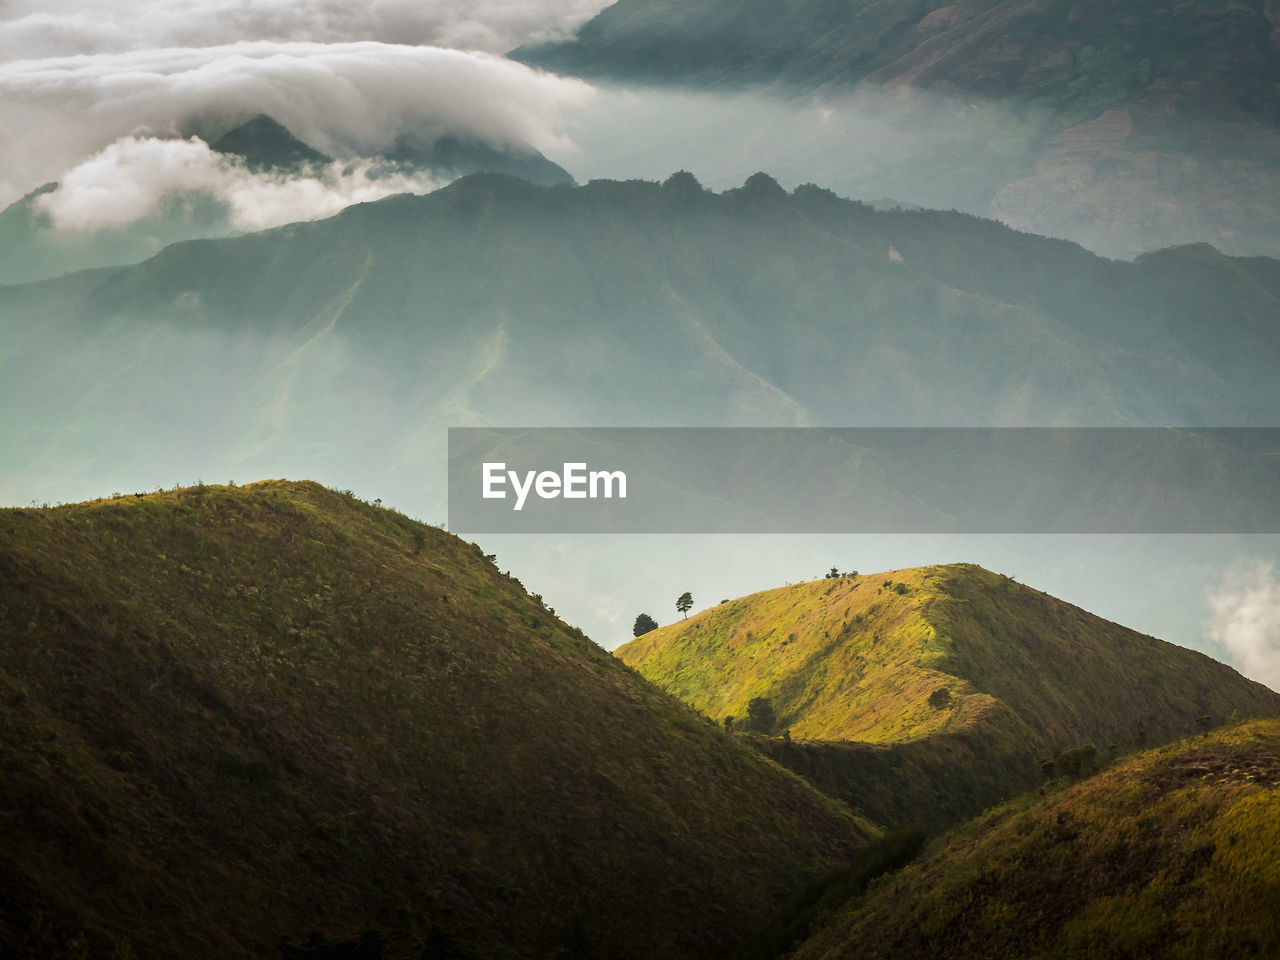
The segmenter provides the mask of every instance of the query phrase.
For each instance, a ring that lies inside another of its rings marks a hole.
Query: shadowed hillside
[[[1227,718],[1280,715],[1280,696],[1208,657],[1131,631],[1021,584],[971,565],[949,565],[814,581],[729,601],[691,618],[653,631],[618,649],[615,655],[713,719],[745,718],[752,698],[769,698],[777,720],[764,734],[787,733],[798,742],[760,741],[766,752],[887,823],[945,823],[1033,785],[1040,775],[1035,760],[1088,744],[1107,754],[1184,735],[1205,715],[1218,724]]]
[[[850,957],[949,960],[1025,958],[1111,960],[1139,957],[1197,960],[1208,957],[1270,957],[1280,954],[1280,872],[1280,723],[1261,720],[1140,754],[1089,780],[1042,798],[1028,797],[990,813],[941,840],[924,857],[854,901],[795,954],[797,960]]]
[[[23,957],[111,955],[145,958],[278,956],[282,942],[319,956],[323,945],[380,945],[384,957],[719,957],[756,917],[808,877],[848,858],[873,831],[812,789],[636,676],[524,590],[472,544],[312,483],[269,481],[243,488],[199,487],[48,509],[0,511],[0,803],[7,839],[0,856],[0,954]]]

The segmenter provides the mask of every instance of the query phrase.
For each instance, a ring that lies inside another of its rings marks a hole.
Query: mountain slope
[[[552,69],[591,76],[725,89],[760,86],[792,99],[796,112],[809,108],[815,95],[829,109],[822,119],[859,129],[878,117],[882,134],[865,146],[850,138],[851,158],[837,154],[843,166],[881,168],[867,187],[933,206],[952,206],[997,218],[1021,229],[1070,238],[1106,255],[1129,257],[1164,246],[1200,241],[1234,253],[1280,254],[1276,182],[1280,174],[1280,46],[1274,40],[1278,14],[1267,0],[1222,4],[1169,0],[1003,0],[841,2],[836,0],[669,3],[662,0],[620,0],[586,23],[573,40],[517,51],[516,56]],[[842,170],[819,150],[812,153],[806,175],[835,185]],[[915,183],[903,181],[893,169],[902,164],[918,172]]]
[[[266,114],[259,114],[210,141],[210,148],[221,154],[241,157],[250,169],[256,171],[281,171],[299,168],[306,164],[324,164],[332,159],[297,138],[285,127]]]
[[[1013,94],[1063,111],[1066,118],[1085,119],[1100,107],[1140,95],[1159,96],[1176,105],[1229,110],[1280,123],[1275,80],[1280,74],[1280,54],[1271,41],[1276,16],[1264,0],[1218,5],[1172,0],[1137,0],[1121,10],[1106,0],[1051,0],[1047,2],[970,0],[947,4],[931,0],[888,0],[854,5],[833,0],[799,0],[779,5],[756,0],[746,4],[713,0],[675,5],[661,0],[620,0],[583,25],[574,39],[518,51],[517,56],[540,65],[597,76],[617,76],[721,83],[784,80],[808,84],[824,81],[906,83],[925,88],[940,85],[986,95]]]
[[[472,176],[425,197],[401,196],[347,210],[337,217],[239,238],[178,244],[137,268],[0,289],[1,497],[13,502],[84,495],[85,489],[131,489],[165,479],[305,471],[406,503],[421,502],[422,478],[440,492],[442,426],[516,421],[529,425],[993,425],[1274,424],[1280,393],[1273,371],[1280,359],[1280,261],[1227,258],[1204,246],[1168,250],[1129,264],[1102,260],[1071,244],[1023,235],[991,222],[953,213],[878,211],[809,186],[787,194],[766,176],[752,177],[742,189],[710,194],[686,174],[662,183],[599,181],[583,187],[540,188],[497,174]],[[146,437],[130,425],[143,408],[154,412]]]
[[[928,768],[952,764],[956,748],[996,768],[969,786],[971,806],[1034,784],[1037,759],[1088,743],[1110,750],[1184,735],[1207,713],[1212,719],[1280,715],[1280,696],[1205,656],[1125,629],[1037,591],[972,565],[951,565],[810,582],[740,598],[645,635],[614,652],[641,674],[715,719],[746,716],[750,699],[768,697],[778,720],[770,735],[786,729],[798,740],[855,741],[859,746],[770,744],[770,755],[810,776],[889,823],[910,820]],[[893,752],[899,764],[919,767],[915,774],[897,774],[912,785],[910,797],[900,797],[894,814],[867,772],[877,764],[871,744],[902,745]]]
[[[797,960],[844,957],[947,958],[1119,958],[1156,956],[1182,960],[1210,957],[1275,956],[1280,949],[1280,933],[1274,920],[1280,907],[1280,723],[1265,721],[1238,726],[1133,757],[1090,780],[1038,800],[1032,797],[996,810],[941,841],[922,858],[853,903],[794,954]]]
[[[0,511],[0,805],[9,839],[0,853],[0,951],[7,956],[61,955],[78,937],[95,956],[123,950],[138,958],[276,956],[278,942],[337,945],[370,930],[386,942],[383,956],[716,957],[798,881],[851,855],[869,831],[830,801],[636,677],[467,544],[451,536],[314,484],[270,481],[243,488],[204,487],[55,508]]]

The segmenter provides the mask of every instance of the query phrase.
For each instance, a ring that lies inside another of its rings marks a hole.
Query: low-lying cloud
[[[1280,581],[1272,564],[1259,562],[1251,566],[1239,568],[1227,576],[1210,592],[1209,601],[1212,612],[1209,628],[1210,638],[1225,649],[1244,674],[1267,685],[1275,690],[1280,690]]]
[[[363,40],[505,52],[523,43],[565,36],[605,5],[608,0],[456,0],[373,0],[367,4],[334,0],[203,0],[197,3],[176,4],[157,0],[98,0],[90,6],[83,0],[11,0],[0,6],[0,62],[25,58],[120,52],[161,47],[202,47],[254,40],[327,43]]]
[[[124,137],[66,173],[55,190],[35,199],[35,209],[49,216],[55,229],[79,232],[116,228],[162,213],[167,203],[202,198],[225,204],[231,227],[250,231],[333,215],[350,204],[375,200],[399,192],[425,193],[442,185],[425,173],[387,173],[374,170],[371,160],[349,165],[341,161],[295,173],[252,171],[241,160],[214,151],[203,140]]]
[[[582,81],[560,78],[490,54],[372,42],[330,44],[251,42],[211,48],[181,48],[19,61],[0,66],[0,131],[0,203],[7,203],[44,182],[60,178],[90,155],[127,136],[169,136],[226,127],[260,113],[269,114],[305,142],[338,160],[374,156],[406,136],[428,143],[445,134],[502,148],[564,151],[568,144],[564,131],[566,117],[591,102],[595,91]]]

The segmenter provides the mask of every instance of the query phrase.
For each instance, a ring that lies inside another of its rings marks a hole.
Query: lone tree
[[[757,697],[750,700],[748,704],[746,725],[752,730],[759,733],[766,734],[772,730],[776,723],[776,716],[771,701],[767,698]]]
[[[640,613],[636,619],[633,628],[633,636],[637,638],[657,628],[659,624],[651,617],[645,613]]]
[[[680,595],[676,602],[676,609],[687,619],[687,612],[692,608],[693,600],[691,593],[687,591]]]

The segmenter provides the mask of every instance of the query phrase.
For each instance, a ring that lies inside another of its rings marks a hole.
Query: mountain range
[[[1105,255],[1129,257],[1164,246],[1203,240],[1229,252],[1280,254],[1274,184],[1280,169],[1280,58],[1275,10],[1264,0],[1225,5],[1155,0],[1118,5],[1102,0],[1019,2],[900,0],[855,4],[818,0],[781,4],[710,2],[677,5],[651,0],[619,0],[586,23],[572,39],[520,49],[513,55],[537,65],[606,82],[727,91],[744,88],[788,98],[801,110],[816,97],[837,109],[856,86],[860,107],[836,112],[842,123],[857,125],[859,113],[883,117],[886,142],[853,146],[846,164],[876,167],[875,182],[893,178],[893,165],[906,165],[916,173],[915,194],[901,197],[932,205],[956,204],[1026,230],[1071,238]],[[844,179],[839,169],[815,152],[811,174],[831,184]]]
[[[443,426],[518,421],[527,426],[731,425],[1270,425],[1280,402],[1273,373],[1280,348],[1280,261],[1230,258],[1202,245],[1168,250],[1128,263],[1105,260],[1069,243],[1028,236],[989,221],[954,213],[872,209],[811,186],[787,193],[765,175],[716,195],[683,173],[663,183],[599,181],[582,187],[539,187],[502,175],[474,175],[425,197],[398,196],[348,209],[336,217],[241,237],[184,242],[143,263],[0,289],[0,394],[4,401],[3,494],[10,502],[83,496],[97,488],[139,489],[156,479],[294,472],[358,485],[400,503],[424,503],[422,489],[443,491]]]

